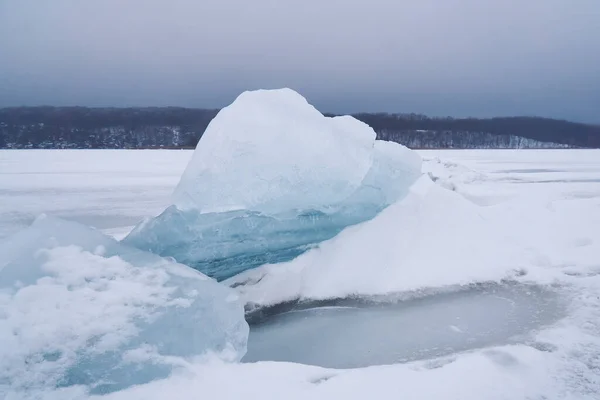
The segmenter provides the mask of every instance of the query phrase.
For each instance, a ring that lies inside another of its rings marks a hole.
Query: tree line
[[[170,107],[129,108],[43,107],[15,107],[0,109],[0,148],[181,148],[194,147],[209,123],[219,110]],[[433,118],[418,114],[368,113],[358,113],[355,117],[373,127],[380,139],[395,141],[414,148],[508,148],[569,147],[600,148],[600,126],[577,123],[561,120],[534,117],[468,118]]]

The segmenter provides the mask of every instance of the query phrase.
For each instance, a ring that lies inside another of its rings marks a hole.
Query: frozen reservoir
[[[445,356],[460,352],[497,345],[533,341],[532,333],[542,326],[551,324],[563,315],[563,304],[555,292],[539,286],[521,285],[494,285],[476,285],[464,290],[391,303],[375,303],[349,299],[300,305],[289,305],[286,310],[275,308],[251,319],[251,330],[245,362],[264,361],[286,361],[335,368],[354,368],[374,365],[399,363]]]

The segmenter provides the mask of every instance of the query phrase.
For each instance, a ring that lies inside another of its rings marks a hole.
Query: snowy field
[[[348,230],[290,263],[247,271],[225,283],[237,286],[241,298],[266,310],[252,325],[245,362],[232,364],[219,361],[192,363],[170,377],[106,395],[109,399],[331,399],[396,398],[419,399],[600,399],[600,150],[450,150],[418,152],[424,159],[423,170],[435,183],[433,189],[419,181],[401,207],[393,204],[374,220]],[[170,197],[192,155],[193,151],[0,151],[0,238],[6,237],[29,225],[40,212],[87,224],[120,239],[141,219],[158,215],[172,201]],[[72,399],[85,396],[76,387],[46,393],[48,398]],[[350,298],[356,294],[373,301],[374,306],[344,301],[324,301],[333,298]],[[397,232],[389,229],[393,217],[407,225]],[[396,302],[382,304],[377,301],[382,296],[396,296]],[[393,270],[387,262],[407,254]],[[268,307],[287,303],[286,311]],[[300,297],[313,303],[292,303]],[[328,270],[315,270],[316,265],[326,265]]]

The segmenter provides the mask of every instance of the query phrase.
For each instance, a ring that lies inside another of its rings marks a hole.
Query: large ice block
[[[219,113],[207,128],[173,195],[174,204],[157,217],[138,225],[124,241],[128,244],[153,253],[171,257],[218,279],[225,279],[242,271],[268,263],[290,261],[311,246],[334,236],[346,227],[372,218],[385,207],[406,195],[409,187],[421,174],[421,159],[416,153],[396,143],[375,140],[375,132],[367,125],[349,116],[329,118],[324,116],[297,93],[289,89],[246,92]]]
[[[248,331],[242,306],[234,292],[193,269],[121,244],[97,231],[75,223],[49,217],[36,219],[31,227],[0,243],[0,398],[3,391],[23,392],[47,388],[83,385],[93,393],[105,393],[168,376],[174,368],[196,357],[224,357],[237,361],[245,354]]]
[[[360,186],[371,165],[375,132],[367,125],[351,117],[326,118],[297,93],[289,89],[263,90],[242,93],[231,105],[221,110],[208,126],[173,195],[173,203],[180,209],[196,209],[204,213],[240,209],[275,213],[292,209],[326,209],[341,203]]]

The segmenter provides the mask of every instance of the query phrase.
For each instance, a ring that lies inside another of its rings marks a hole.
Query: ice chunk
[[[245,354],[248,331],[242,307],[232,290],[187,267],[123,245],[96,231],[75,223],[47,217],[37,219],[32,226],[0,244],[0,398],[4,389],[20,392],[84,384],[92,393],[105,393],[168,376],[173,369],[194,357],[212,354],[237,361]]]
[[[218,211],[240,209],[275,213],[292,209],[308,209],[323,210],[341,203],[357,189],[371,166],[375,132],[367,125],[351,117],[326,118],[297,93],[289,89],[275,90],[262,90],[242,93],[231,105],[221,110],[208,126],[173,195],[173,203],[180,209],[196,209],[204,213]]]
[[[174,194],[174,204],[153,220],[146,221],[134,229],[124,242],[133,246],[178,260],[218,279],[225,279],[245,270],[267,263],[277,263],[293,259],[312,245],[332,237],[348,226],[370,219],[387,206],[407,194],[410,185],[420,176],[421,160],[417,154],[399,144],[375,140],[375,133],[369,126],[349,116],[326,118],[291,89],[268,91],[245,92],[218,114],[206,130]]]

